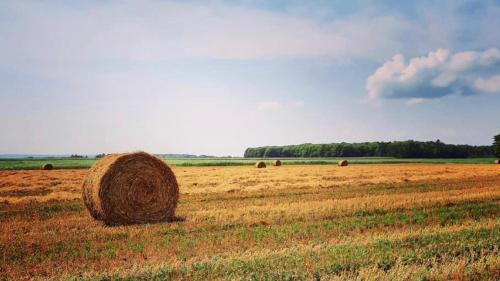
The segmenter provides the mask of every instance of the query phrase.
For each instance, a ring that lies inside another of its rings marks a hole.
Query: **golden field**
[[[176,222],[147,225],[106,227],[90,218],[81,200],[81,183],[88,170],[19,171],[0,171],[0,280],[50,279],[63,280],[168,280],[172,279],[197,280],[215,279],[230,280],[348,280],[352,279],[407,280],[494,280],[500,278],[500,203],[500,167],[495,165],[451,164],[369,164],[340,167],[329,165],[287,166],[260,169],[248,166],[228,167],[174,167],[181,193]]]

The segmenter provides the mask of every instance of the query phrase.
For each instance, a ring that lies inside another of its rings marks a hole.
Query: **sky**
[[[154,153],[179,153],[241,156],[247,147],[290,144],[408,140],[440,140],[447,143],[489,145],[500,129],[500,1],[160,1],[6,1],[0,3],[0,153],[61,154],[77,153],[81,154],[108,153],[142,150]]]

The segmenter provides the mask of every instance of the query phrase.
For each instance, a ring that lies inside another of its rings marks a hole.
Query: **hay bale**
[[[500,159],[499,161],[498,159],[493,162],[496,164],[500,164]]]
[[[273,166],[281,166],[282,164],[283,163],[279,160],[274,160],[273,162]]]
[[[346,160],[342,160],[338,162],[338,166],[343,167],[344,166],[348,166],[348,161]]]
[[[49,163],[46,163],[42,165],[42,169],[45,170],[51,170],[53,169],[53,165]]]
[[[179,191],[175,175],[163,160],[144,152],[117,154],[108,155],[96,162],[85,179],[83,185],[83,199],[86,206],[92,216],[108,225],[150,223],[173,220],[178,199]]]
[[[255,165],[256,168],[266,168],[266,166],[265,162],[261,161],[258,161]]]

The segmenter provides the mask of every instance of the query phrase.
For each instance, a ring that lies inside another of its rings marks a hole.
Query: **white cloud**
[[[453,54],[448,49],[439,49],[430,53],[426,56],[413,58],[407,63],[403,55],[398,54],[378,68],[367,80],[366,88],[371,99],[382,98],[405,98],[410,105],[431,98],[437,98],[452,94],[459,94],[466,95],[484,92],[500,92],[500,75],[495,75],[500,73],[500,52],[496,47],[482,52],[470,51]]]
[[[484,92],[492,93],[496,92],[500,92],[500,75],[496,75],[489,78],[483,79],[485,78],[480,78],[476,79],[475,83],[475,87],[480,90]]]
[[[0,63],[17,67],[23,64],[31,69],[41,63],[41,68],[72,64],[90,64],[104,60],[110,61],[119,60],[149,62],[165,59],[193,58],[248,59],[324,56],[340,59],[362,58],[380,60],[397,49],[405,47],[400,35],[415,31],[415,27],[399,16],[360,13],[322,22],[306,17],[296,17],[290,14],[273,12],[234,5],[225,5],[218,2],[200,3],[142,1],[138,2],[114,2],[106,4],[89,4],[77,8],[45,2],[0,2],[0,16],[11,15],[15,20],[1,22],[0,33],[2,40],[0,47]]]
[[[420,104],[425,102],[425,99],[419,98],[412,98],[408,99],[405,103],[408,105],[413,105]]]
[[[282,103],[275,101],[267,101],[260,103],[258,106],[258,110],[274,110],[282,108]]]

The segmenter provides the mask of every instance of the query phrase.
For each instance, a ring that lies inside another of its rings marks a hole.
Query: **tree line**
[[[461,145],[445,144],[439,140],[423,142],[419,141],[409,140],[407,141],[379,142],[347,143],[315,144],[308,143],[298,145],[276,146],[269,146],[250,148],[245,149],[244,157],[249,158],[290,157],[385,157],[408,158],[457,158],[492,157],[495,153],[494,146],[483,146]],[[500,149],[500,135],[495,137],[497,149]]]
[[[84,155],[86,156],[82,155],[74,154],[71,154],[70,157],[71,158],[81,159],[88,158],[88,156]]]
[[[500,158],[500,134],[499,134],[495,136],[494,139],[495,156],[499,158]]]

